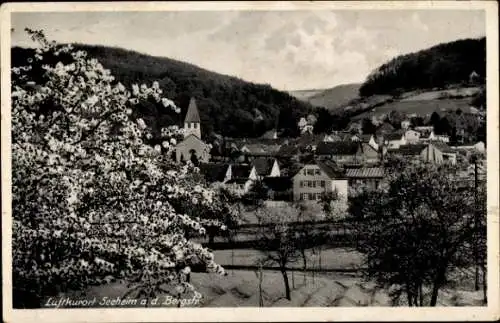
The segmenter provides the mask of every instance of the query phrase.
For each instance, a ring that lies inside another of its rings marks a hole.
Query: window
[[[320,169],[315,169],[315,175],[321,175],[321,173]]]
[[[314,200],[314,194],[310,193],[308,193],[308,199],[310,200]]]
[[[193,123],[193,128],[196,129],[197,127],[197,123]]]
[[[307,175],[307,171],[308,170],[304,169],[304,175]]]
[[[299,198],[300,200],[304,200],[305,193],[300,193]]]
[[[300,186],[301,188],[304,187],[304,181],[300,181]]]
[[[314,175],[314,169],[307,169],[307,175]]]
[[[321,182],[320,180],[320,185],[323,189],[326,185],[326,182],[323,180]]]
[[[308,187],[312,187],[312,182],[311,181],[307,181],[307,185]]]
[[[315,188],[316,188],[316,181],[312,181],[312,187]]]

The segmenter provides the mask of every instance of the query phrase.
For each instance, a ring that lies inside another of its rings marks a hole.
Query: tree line
[[[423,89],[442,88],[450,84],[484,84],[486,72],[486,38],[465,39],[438,45],[425,50],[399,56],[380,66],[371,73],[360,88],[360,95],[364,97],[377,94],[395,94],[416,89]]]

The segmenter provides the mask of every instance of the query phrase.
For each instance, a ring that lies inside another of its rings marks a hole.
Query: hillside
[[[315,94],[308,98],[308,102],[315,106],[328,108],[326,109],[330,110],[335,110],[343,107],[353,100],[359,97],[359,89],[362,84],[344,84],[323,91],[319,93]]]
[[[344,107],[359,97],[359,89],[362,84],[343,84],[331,88],[289,91],[289,94],[300,100],[307,102],[316,107],[323,107],[331,111]]]
[[[484,84],[486,67],[486,40],[484,37],[479,39],[464,39],[442,44],[417,52],[399,56],[380,66],[370,74],[360,88],[360,95],[365,97],[377,94],[397,94],[418,89],[441,89],[451,85]]]
[[[326,90],[322,89],[308,89],[306,90],[298,90],[288,91],[289,94],[294,97],[300,100],[306,101],[307,102],[309,98]]]
[[[150,56],[133,51],[117,48],[77,44],[75,48],[87,51],[90,57],[97,58],[105,68],[110,69],[117,80],[128,86],[134,83],[146,83],[151,84],[154,80],[158,81],[166,97],[171,98],[183,110],[180,116],[164,109],[159,105],[151,104],[139,108],[137,113],[156,131],[167,125],[174,124],[180,124],[187,108],[190,97],[195,97],[202,121],[203,136],[213,132],[234,137],[253,137],[262,135],[266,131],[275,127],[279,118],[278,127],[282,129],[283,135],[294,136],[298,134],[297,121],[301,117],[313,110],[312,106],[291,96],[287,93],[276,90],[268,85],[250,83],[237,78],[220,74],[206,70],[191,64],[167,58]],[[13,47],[12,52],[12,66],[24,65],[33,52],[32,49]]]

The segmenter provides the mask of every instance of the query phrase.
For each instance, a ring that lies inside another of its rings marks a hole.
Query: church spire
[[[200,123],[200,119],[196,103],[196,100],[193,98],[191,98],[190,101],[186,115],[185,119],[185,123]]]
[[[187,112],[185,117],[184,124],[184,137],[188,137],[190,134],[197,136],[201,140],[201,122],[200,118],[195,99],[191,97],[189,104]]]

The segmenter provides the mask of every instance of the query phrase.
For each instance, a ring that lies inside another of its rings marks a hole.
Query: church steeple
[[[192,134],[196,136],[201,139],[201,122],[200,118],[195,99],[191,97],[189,104],[187,112],[185,117],[184,124],[184,138]]]

